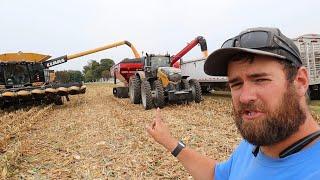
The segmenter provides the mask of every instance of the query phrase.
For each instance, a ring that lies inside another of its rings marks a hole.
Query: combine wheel
[[[153,84],[155,91],[155,96],[154,103],[155,107],[163,108],[165,106],[165,102],[164,91],[161,81],[157,80],[156,81],[155,80]]]
[[[138,104],[141,102],[141,81],[138,76],[132,76],[129,80],[129,95],[131,103]]]
[[[146,110],[150,109],[154,107],[152,96],[151,87],[149,81],[145,81],[147,80],[143,81],[142,80],[141,89],[141,96],[142,104],[145,110]]]
[[[196,103],[200,103],[202,99],[201,88],[200,84],[197,80],[193,79],[189,80],[189,83],[192,90],[193,99]]]
[[[81,94],[85,94],[86,90],[86,86],[84,85],[83,84],[80,88],[80,92]]]
[[[53,101],[55,105],[63,105],[63,101],[61,96],[59,95],[55,95],[54,97],[54,101]]]
[[[0,92],[0,109],[4,109],[5,105],[4,99],[2,98],[2,94]]]

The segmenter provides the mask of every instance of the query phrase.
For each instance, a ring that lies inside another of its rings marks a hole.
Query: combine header
[[[76,82],[64,84],[58,83],[54,81],[55,77],[54,71],[48,68],[67,62],[69,60],[73,59],[122,45],[128,45],[136,56],[139,56],[133,45],[127,41],[120,41],[112,44],[70,55],[67,55],[51,59],[51,56],[47,55],[32,53],[22,53],[24,52],[0,54],[0,108],[6,108],[12,106],[17,107],[23,105],[41,104],[45,103],[47,104],[54,103],[57,105],[62,105],[63,103],[62,97],[65,97],[69,102],[69,95],[82,94],[86,92],[86,86],[81,82]]]

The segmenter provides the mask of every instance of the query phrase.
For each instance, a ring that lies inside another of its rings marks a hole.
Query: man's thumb
[[[151,126],[147,125],[146,124],[146,129],[149,134],[152,135],[153,134],[153,130]]]

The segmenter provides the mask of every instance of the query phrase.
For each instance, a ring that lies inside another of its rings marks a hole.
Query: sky
[[[127,40],[135,46],[140,54],[144,52],[158,54],[168,53],[172,55],[176,54],[190,42],[198,36],[202,36],[206,39],[209,53],[219,48],[226,39],[236,35],[244,29],[252,27],[277,27],[287,36],[292,38],[311,33],[320,34],[320,1],[314,0],[295,1],[291,0],[270,0],[266,1],[250,0],[148,0],[38,0],[0,0],[0,53],[19,52],[32,52],[50,55],[54,57],[69,55],[119,41]],[[75,59],[54,67],[55,70],[83,70],[83,66],[87,65],[90,60],[99,60],[105,58],[113,59],[117,63],[125,58],[135,57],[128,46],[121,46],[116,48],[110,49],[94,54]],[[200,47],[195,47],[182,59],[187,60],[202,57]]]

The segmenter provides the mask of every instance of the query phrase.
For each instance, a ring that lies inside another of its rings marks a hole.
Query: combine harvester
[[[20,107],[21,105],[46,104],[53,103],[57,105],[63,105],[63,96],[69,101],[69,95],[82,94],[86,92],[86,86],[81,83],[72,83],[62,84],[54,82],[55,76],[54,71],[48,68],[64,63],[65,63],[69,60],[115,47],[123,45],[128,45],[132,50],[136,56],[139,56],[134,46],[127,41],[121,41],[90,50],[70,55],[67,55],[52,59],[51,56],[47,55],[32,53],[21,53],[23,52],[0,54],[0,108],[3,109],[11,106]]]
[[[146,110],[156,107],[164,107],[166,103],[174,102],[178,103],[183,102],[189,102],[194,101],[198,103],[202,100],[201,89],[200,85],[197,80],[193,79],[187,80],[188,76],[182,76],[179,68],[173,67],[185,54],[198,44],[200,44],[204,57],[208,57],[206,40],[203,37],[199,36],[188,44],[187,46],[174,56],[166,55],[145,54],[147,55],[142,57],[137,57],[133,59],[125,59],[111,68],[111,72],[115,79],[115,84],[117,79],[119,80],[125,85],[121,87],[116,87],[113,89],[113,93],[116,97],[123,98],[130,97],[130,101],[135,104],[139,104],[141,103]]]

